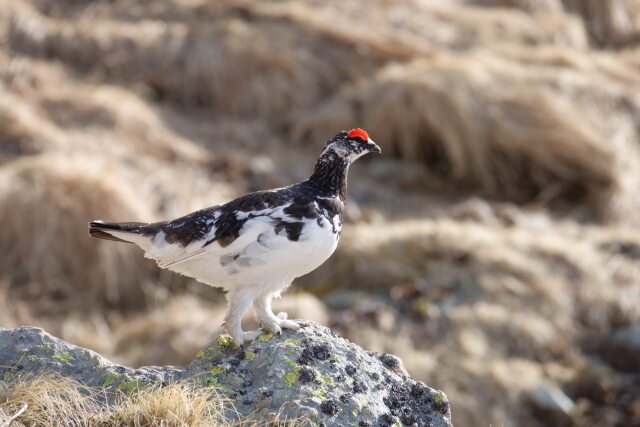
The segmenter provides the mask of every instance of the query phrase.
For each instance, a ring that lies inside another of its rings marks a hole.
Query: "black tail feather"
[[[95,238],[107,240],[111,240],[121,242],[132,243],[111,235],[111,234],[102,230],[112,230],[135,233],[139,232],[141,226],[148,225],[144,223],[132,222],[109,223],[100,221],[93,221],[89,223],[89,235]]]

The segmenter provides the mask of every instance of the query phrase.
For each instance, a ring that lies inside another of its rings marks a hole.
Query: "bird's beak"
[[[375,152],[379,154],[381,154],[381,149],[373,140],[369,138],[367,142],[367,147],[370,152]]]

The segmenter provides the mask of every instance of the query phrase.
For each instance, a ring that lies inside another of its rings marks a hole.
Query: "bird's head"
[[[346,163],[351,163],[360,157],[370,152],[381,153],[381,149],[373,140],[369,138],[368,133],[362,129],[356,128],[349,131],[342,131],[328,141],[326,146],[321,156],[335,156],[348,162]]]

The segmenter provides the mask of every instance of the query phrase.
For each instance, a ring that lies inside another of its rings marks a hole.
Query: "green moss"
[[[108,387],[114,383],[120,376],[120,375],[114,372],[110,372],[106,377],[103,383],[103,387]]]
[[[30,355],[29,357],[28,355],[28,360],[31,362],[36,362],[40,360],[44,360],[43,359],[38,357],[34,355]]]
[[[219,389],[223,388],[219,381],[219,378],[215,375],[211,375],[204,378],[204,382],[207,386]]]
[[[205,353],[203,350],[199,350],[196,355],[196,358],[200,358],[204,357]]]
[[[212,345],[206,348],[208,349],[205,349],[209,352],[215,352],[217,350],[216,347],[215,347]]]
[[[299,373],[302,368],[303,367],[285,358],[285,362],[291,366],[293,367],[293,369],[285,374],[284,381],[286,386],[291,387],[297,381],[299,374]]]
[[[214,366],[216,367],[211,368],[209,372],[211,374],[204,378],[204,382],[207,386],[212,387],[219,389],[224,388],[219,380],[219,375],[224,373],[223,367],[218,366]]]
[[[217,344],[222,348],[227,347],[234,343],[233,338],[229,335],[224,334],[217,337]]]
[[[3,376],[3,380],[4,382],[8,382],[10,381],[12,376],[11,371],[6,371]]]
[[[147,386],[147,385],[143,380],[139,379],[135,379],[130,381],[123,381],[117,386],[116,390],[120,391],[127,395],[131,395],[135,392]]]
[[[335,361],[339,361],[343,359],[340,356],[336,355],[332,355],[330,359],[331,360]]]
[[[296,346],[300,345],[299,344],[299,340],[290,338],[284,340],[286,344],[287,343]]]
[[[54,344],[48,344],[46,345],[42,345],[35,348],[45,353],[53,354],[55,350],[55,347],[52,345]]]
[[[285,385],[289,386],[287,387],[292,387],[292,386],[298,379],[298,373],[300,369],[301,368],[296,368],[286,373],[284,379]]]
[[[447,395],[440,391],[435,395],[434,400],[436,404],[440,404],[444,402],[448,401]]]
[[[245,351],[244,354],[245,360],[253,360],[256,358],[256,354],[254,352],[250,351]]]
[[[295,368],[300,366],[296,363],[287,358],[284,359],[285,363],[286,363],[290,366]]]
[[[334,383],[334,381],[330,376],[326,375],[321,375],[321,381],[325,383],[332,384]]]
[[[321,387],[317,389],[310,392],[310,394],[313,398],[314,397],[322,399],[326,399],[326,394],[328,390],[324,387]]]
[[[59,353],[52,356],[52,358],[59,361],[63,363],[69,363],[74,359],[70,352],[66,351]]]
[[[262,342],[269,342],[274,335],[273,333],[264,333],[258,337],[258,340]]]

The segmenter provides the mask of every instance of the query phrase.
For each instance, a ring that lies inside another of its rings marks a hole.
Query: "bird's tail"
[[[146,223],[130,222],[126,222],[112,223],[100,221],[91,221],[89,224],[89,235],[95,238],[128,243],[134,243],[134,239],[128,240],[125,236],[129,233],[133,235],[139,234],[141,227],[147,225]]]

